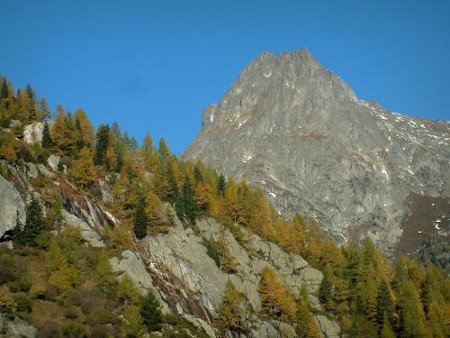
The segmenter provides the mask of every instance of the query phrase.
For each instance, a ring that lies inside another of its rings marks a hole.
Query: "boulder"
[[[319,324],[321,330],[325,337],[326,338],[340,338],[341,336],[341,329],[338,323],[335,321],[329,319],[325,316],[323,315],[317,315],[316,318]]]
[[[264,338],[279,338],[278,332],[277,330],[271,323],[267,322],[262,322],[258,325],[256,325],[256,328],[252,330],[251,336],[253,337]]]
[[[11,182],[0,176],[0,238],[4,236],[6,232],[11,230],[15,228],[17,224],[25,224],[26,220],[25,204],[20,194]]]
[[[24,140],[26,143],[31,144],[41,144],[43,136],[44,123],[42,122],[35,122],[31,124],[26,126],[25,126],[23,134]]]
[[[58,171],[59,162],[61,161],[61,158],[58,156],[52,154],[48,157],[47,162],[49,166],[50,166],[53,171]]]

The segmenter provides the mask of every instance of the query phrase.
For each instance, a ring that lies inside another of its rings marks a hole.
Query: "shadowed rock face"
[[[402,222],[406,216],[405,198],[412,193],[435,197],[450,197],[450,123],[412,118],[387,111],[374,102],[360,101],[349,86],[337,76],[322,67],[307,50],[303,49],[295,52],[278,54],[263,53],[245,68],[218,105],[212,104],[203,113],[202,126],[197,138],[183,153],[184,158],[201,159],[227,176],[245,180],[262,189],[284,215],[302,212],[316,218],[339,241],[344,242],[351,236],[357,237],[370,236],[388,253],[392,253],[401,235]]]

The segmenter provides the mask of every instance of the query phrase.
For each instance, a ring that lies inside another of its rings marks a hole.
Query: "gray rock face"
[[[149,248],[145,259],[153,265],[162,265],[170,268],[171,272],[194,292],[200,294],[204,307],[213,315],[220,304],[227,280],[230,279],[240,291],[244,293],[254,309],[258,311],[261,307],[258,289],[261,269],[271,265],[277,272],[280,278],[294,296],[298,296],[301,286],[304,282],[311,293],[316,293],[323,277],[321,272],[308,266],[308,263],[299,256],[286,253],[273,243],[265,242],[255,235],[247,233],[251,247],[249,251],[260,253],[250,257],[247,250],[240,245],[229,231],[225,229],[225,240],[231,253],[239,263],[236,274],[227,274],[221,271],[212,259],[208,256],[206,248],[203,244],[204,240],[209,238],[218,239],[223,226],[212,219],[204,219],[196,223],[201,234],[194,234],[192,230],[178,227],[166,235],[147,237],[146,243]]]
[[[36,122],[29,125],[25,126],[23,134],[24,138],[24,141],[28,143],[29,144],[33,144],[38,143],[39,145],[42,141],[44,125],[44,123],[40,122]]]
[[[4,236],[6,232],[15,228],[18,223],[25,224],[26,218],[25,208],[25,204],[20,194],[12,184],[0,175],[0,238]]]
[[[347,84],[335,75],[321,66],[305,49],[296,52],[277,55],[264,53],[258,57],[242,72],[218,105],[211,104],[204,112],[202,126],[197,139],[182,153],[184,158],[201,159],[228,177],[243,179],[262,189],[283,214],[288,215],[301,212],[315,218],[330,231],[338,241],[345,242],[351,236],[358,238],[369,235],[387,252],[391,252],[401,234],[401,227],[405,212],[404,202],[409,193],[436,196],[450,196],[450,123],[412,118],[387,111],[375,103],[359,100]]]

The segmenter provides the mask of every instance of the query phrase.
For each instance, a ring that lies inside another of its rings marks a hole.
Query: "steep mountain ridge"
[[[203,114],[202,127],[196,139],[182,154],[183,158],[200,159],[224,174],[235,179],[243,179],[265,191],[268,197],[285,216],[303,212],[315,218],[328,229],[338,242],[345,242],[350,238],[370,237],[387,253],[394,254],[402,233],[402,225],[409,212],[405,200],[412,194],[444,198],[450,196],[450,126],[448,122],[419,119],[389,112],[374,102],[359,100],[349,86],[338,77],[321,66],[307,50],[303,50],[275,55],[267,52],[260,55],[244,69],[217,106],[212,103]],[[447,202],[442,210],[444,230],[449,228],[450,206]],[[406,252],[413,252],[419,248],[415,245],[408,248]]]

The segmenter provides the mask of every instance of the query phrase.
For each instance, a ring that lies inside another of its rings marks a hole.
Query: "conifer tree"
[[[162,317],[161,306],[156,298],[150,290],[147,295],[143,298],[140,313],[142,317],[144,325],[147,327],[148,331],[157,331],[161,330],[162,326]]]
[[[41,98],[39,102],[39,116],[43,119],[45,120],[50,118],[51,115],[50,110],[48,106],[48,104],[45,98]]]
[[[106,151],[105,154],[105,163],[107,170],[112,171],[116,169],[117,167],[118,162],[117,145],[117,140],[115,134],[110,130],[108,134],[107,145]]]
[[[164,139],[165,138],[160,138],[159,145],[159,151],[160,157],[163,163],[170,157],[171,153]]]
[[[168,232],[169,226],[164,220],[164,213],[165,209],[163,204],[156,194],[152,192],[148,192],[146,198],[146,206],[145,211],[149,227],[152,233],[164,233]]]
[[[80,108],[78,108],[75,113],[74,117],[75,123],[76,141],[78,149],[81,149],[86,146],[87,147],[92,148],[94,140],[94,133],[92,125],[87,116],[85,112]]]
[[[84,188],[92,184],[95,180],[96,176],[95,169],[92,158],[92,153],[90,149],[86,146],[81,149],[78,158],[74,162],[70,170],[70,174],[74,179],[77,184]]]
[[[109,130],[109,126],[108,125],[100,124],[97,130],[96,139],[96,144],[94,158],[94,164],[97,165],[101,165],[105,164],[106,156],[106,152],[108,145]]]
[[[219,318],[217,322],[217,325],[222,335],[228,330],[238,334],[245,334],[248,330],[247,322],[249,314],[246,305],[246,300],[244,295],[238,291],[232,282],[229,279],[226,284],[224,293],[222,296],[221,304],[218,309]]]
[[[36,246],[35,238],[43,231],[44,227],[44,221],[42,208],[38,200],[33,196],[30,203],[26,206],[26,224],[21,228],[20,224],[15,228],[14,240],[18,245]]]
[[[219,180],[217,186],[217,191],[220,196],[222,196],[224,195],[227,184],[225,177],[222,175],[224,174],[220,174]]]
[[[302,284],[301,293],[300,291],[301,296],[298,302],[297,310],[297,323],[296,332],[300,338],[318,338],[322,337],[321,331],[309,310],[308,295],[307,289],[305,284]]]
[[[383,280],[378,291],[377,304],[377,321],[380,331],[386,324],[386,319],[391,328],[394,323],[394,316],[395,308],[390,289],[388,283]]]
[[[259,287],[261,298],[262,307],[263,311],[273,318],[284,321],[291,321],[295,319],[296,311],[296,306],[293,298],[289,293],[286,287],[281,282],[275,272],[272,268],[265,268],[262,272]]]
[[[138,239],[143,239],[147,234],[148,219],[145,211],[146,205],[145,199],[141,196],[138,198],[138,202],[136,208],[134,221],[134,225],[133,229],[135,234]]]
[[[322,304],[327,304],[333,300],[333,285],[329,276],[329,272],[325,272],[319,288],[318,295],[320,300]]]
[[[185,218],[193,225],[198,214],[198,207],[195,198],[194,190],[193,189],[189,179],[186,177],[183,187],[181,197],[183,201],[184,211]]]
[[[52,148],[54,145],[54,143],[50,133],[50,130],[47,121],[45,121],[44,124],[43,128],[42,143],[42,147],[45,148]]]

